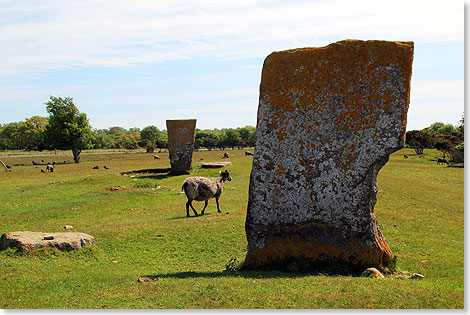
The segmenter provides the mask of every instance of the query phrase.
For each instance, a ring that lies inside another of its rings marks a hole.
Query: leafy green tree
[[[149,153],[153,153],[156,145],[157,140],[162,137],[161,134],[160,130],[155,126],[148,126],[143,128],[140,132],[140,136],[142,143],[146,146],[148,154]]]
[[[231,129],[226,129],[222,137],[222,143],[221,143],[223,147],[232,147],[232,149],[237,146],[240,146],[241,142],[240,139],[240,135],[238,131],[230,128]]]
[[[450,161],[452,163],[464,163],[464,142],[462,142],[462,143],[458,145],[450,150],[449,149],[450,158],[451,156]]]
[[[247,127],[239,128],[238,131],[240,135],[241,141],[241,143],[245,146],[252,147],[254,146],[255,132],[255,127],[249,126],[245,126]]]
[[[406,144],[413,149],[418,155],[422,155],[425,148],[432,148],[434,144],[434,139],[432,135],[428,132],[424,130],[415,130],[411,131],[406,132]]]
[[[118,138],[128,133],[126,129],[118,126],[114,126],[107,129],[109,130],[109,134],[115,137],[116,138]]]
[[[117,144],[120,148],[124,148],[129,150],[136,149],[138,148],[138,144],[136,140],[134,139],[129,135],[121,135],[117,140]]]
[[[50,100],[45,103],[47,111],[49,114],[49,123],[45,130],[46,138],[53,148],[64,149],[71,149],[75,163],[79,163],[81,150],[92,147],[93,132],[85,113],[80,113],[74,103],[73,98],[67,97],[65,98],[50,96]]]
[[[20,149],[21,147],[21,140],[19,136],[20,134],[18,130],[19,124],[18,122],[13,122],[5,125],[3,127],[0,134],[0,140],[1,138],[0,144],[2,147],[2,149],[11,150]]]
[[[45,142],[45,131],[48,124],[48,119],[44,117],[38,116],[33,116],[24,122],[20,122],[19,127],[19,132],[25,137],[24,144],[24,149],[31,150],[38,150],[42,151],[46,147]]]
[[[446,153],[447,153],[452,149],[456,146],[455,145],[452,140],[452,136],[443,135],[443,136],[438,137],[435,141],[435,148],[440,151],[443,152],[443,157],[445,158]]]

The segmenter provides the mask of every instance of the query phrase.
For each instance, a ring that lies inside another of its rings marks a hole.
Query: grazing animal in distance
[[[45,173],[45,171],[41,169],[41,171],[40,169],[41,173]]]
[[[222,158],[222,159],[227,158],[229,158],[229,154],[226,152],[225,152],[223,157]]]
[[[33,159],[32,164],[34,165],[38,165],[38,163],[36,163]]]
[[[437,165],[444,164],[445,164],[449,165],[448,161],[444,158],[438,158],[437,161]]]
[[[49,171],[50,172],[54,172],[54,165],[48,164],[46,167],[46,172]]]
[[[245,156],[254,156],[254,154],[253,153],[249,151],[245,151]]]
[[[94,169],[99,169],[99,166],[97,165],[92,168]]]
[[[154,155],[154,159],[159,159],[161,158],[157,155]]]
[[[108,168],[105,164],[104,169],[109,169],[109,166]]]
[[[186,204],[187,217],[189,217],[189,208],[191,207],[196,217],[198,215],[195,209],[192,204],[192,200],[201,201],[205,201],[204,209],[200,212],[202,216],[208,204],[208,200],[215,197],[218,212],[221,213],[219,205],[219,199],[222,193],[223,187],[226,180],[231,181],[232,179],[228,171],[226,170],[220,173],[220,176],[214,178],[198,177],[188,177],[183,183],[182,188],[188,200]]]
[[[406,159],[408,159],[408,156],[405,154],[402,156]]]

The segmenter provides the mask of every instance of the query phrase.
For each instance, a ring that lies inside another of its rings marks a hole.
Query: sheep
[[[255,155],[251,152],[247,151],[245,151],[245,156],[249,156],[249,155],[253,156]]]
[[[191,207],[196,217],[198,215],[196,211],[192,204],[192,200],[201,201],[205,201],[204,207],[200,215],[203,215],[208,203],[209,198],[215,198],[217,206],[218,213],[221,213],[218,201],[222,192],[223,185],[226,180],[231,181],[232,179],[227,170],[223,171],[225,172],[220,172],[220,176],[215,178],[195,177],[190,177],[185,180],[183,184],[182,188],[188,200],[186,204],[187,217],[189,217],[189,207]]]
[[[157,155],[154,155],[154,159],[159,159],[161,158]]]
[[[408,159],[408,156],[405,154],[402,156],[406,159]]]
[[[229,158],[229,154],[226,152],[225,152],[223,157],[222,158],[222,159],[227,158]]]
[[[448,161],[444,158],[438,158],[437,161],[437,165],[441,164],[445,164],[449,165]]]
[[[97,165],[92,168],[94,169],[99,169],[99,166]]]
[[[48,164],[46,167],[46,173],[47,171],[54,172],[54,165]]]
[[[104,169],[109,169],[109,166],[108,168],[105,164]]]

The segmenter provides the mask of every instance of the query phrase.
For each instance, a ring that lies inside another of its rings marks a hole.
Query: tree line
[[[136,128],[127,129],[117,126],[106,129],[92,129],[85,113],[79,112],[72,99],[68,97],[64,98],[51,96],[49,101],[45,103],[48,117],[34,116],[23,121],[0,125],[0,150],[72,150],[75,162],[80,162],[80,152],[84,149],[133,149],[144,148],[149,152],[168,147],[168,136],[166,130],[160,130],[155,126],[147,126],[142,129]],[[437,122],[421,130],[414,130],[406,132],[406,145],[415,150],[416,154],[422,155],[425,148],[435,148],[441,151],[444,157],[448,156],[451,162],[457,163],[464,162],[464,118],[462,117],[458,126]],[[197,129],[195,136],[195,149],[205,148],[209,150],[231,148],[253,147],[255,140],[255,128],[251,126],[236,128],[205,130]]]
[[[63,150],[72,150],[75,162],[80,162],[80,152],[85,149],[132,149],[145,148],[148,152],[152,152],[156,149],[168,148],[168,136],[166,130],[160,130],[155,126],[147,126],[142,129],[136,127],[127,129],[118,126],[114,126],[107,129],[92,129],[86,114],[79,112],[71,97],[64,98],[51,96],[49,101],[45,103],[48,117],[34,116],[23,121],[0,125],[0,150],[52,150],[56,149]],[[239,128],[234,128],[206,130],[197,129],[195,136],[195,149],[205,148],[209,150],[231,148],[253,147],[255,128],[250,126]]]
[[[436,122],[425,128],[420,130],[414,130],[406,132],[406,145],[414,150],[417,155],[423,155],[425,149],[429,149],[434,148],[442,152],[444,158],[448,157],[451,163],[464,163],[464,118],[463,116],[456,127],[451,124],[445,124],[440,122]]]

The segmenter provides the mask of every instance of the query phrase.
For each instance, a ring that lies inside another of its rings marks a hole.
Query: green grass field
[[[144,169],[169,167],[168,153],[158,153],[162,160],[153,160],[153,154],[139,153],[107,153],[83,154],[81,164],[57,165],[54,173],[40,173],[44,166],[33,166],[31,160],[59,161],[72,160],[70,152],[60,152],[56,155],[32,156],[17,155],[0,157],[7,165],[24,164],[13,168],[11,172],[0,171],[0,233],[19,231],[61,232],[64,225],[71,225],[78,231],[93,235],[97,243],[80,251],[64,252],[43,249],[26,254],[10,249],[0,251],[0,308],[80,309],[111,308],[330,308],[464,308],[464,168],[436,165],[435,157],[441,154],[434,150],[425,150],[426,157],[419,158],[408,148],[393,154],[378,176],[379,192],[375,211],[380,227],[397,259],[398,270],[424,274],[424,280],[404,279],[403,275],[390,275],[385,279],[272,272],[223,272],[232,257],[243,261],[247,244],[244,227],[252,158],[244,156],[244,150],[229,151],[233,165],[227,167],[233,179],[226,183],[220,202],[222,214],[217,213],[215,201],[211,200],[204,216],[186,218],[185,197],[181,192],[181,185],[186,176],[144,175],[122,176],[120,172]],[[204,151],[193,154],[193,176],[217,176],[218,170],[200,168],[200,161],[221,161],[222,151]],[[153,282],[137,282],[138,277],[155,277]],[[109,191],[112,186],[127,186],[117,191]],[[196,209],[201,210],[204,202],[194,202]],[[408,154],[410,159],[404,159],[402,154]],[[100,170],[91,169],[99,164]]]

